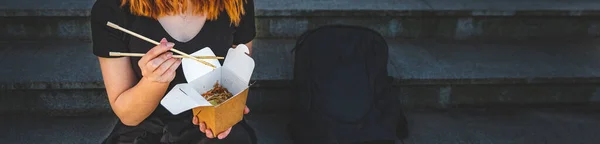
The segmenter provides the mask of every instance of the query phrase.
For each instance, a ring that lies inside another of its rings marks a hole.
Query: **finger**
[[[153,71],[154,74],[161,75],[165,74],[173,65],[177,63],[178,60],[175,58],[169,58],[161,64],[160,65],[159,67],[154,70],[156,71]],[[171,56],[166,56],[168,57],[172,57],[172,54],[167,54]]]
[[[164,73],[163,73],[162,77],[165,77],[170,79],[175,77],[177,68],[181,65],[181,59],[177,59],[175,63],[171,65],[169,69]]]
[[[228,136],[228,135],[230,132],[232,128],[230,126],[230,128],[223,132],[218,135],[218,139],[223,139]]]
[[[199,128],[200,126],[200,131],[204,133],[206,132],[206,127],[205,123],[201,122],[203,123],[198,124],[200,125]]]
[[[143,56],[141,58],[138,62],[139,67],[140,66],[143,66],[151,60],[158,56],[159,55],[154,55],[155,51],[158,51],[155,49],[160,49],[161,47],[162,46],[158,45],[152,48]]]
[[[194,125],[198,125],[198,120],[196,116],[194,116],[192,122]]]
[[[154,47],[145,54],[140,60],[141,64],[146,63],[151,60],[157,57],[161,54],[167,51],[174,46],[174,43],[172,43],[168,42],[164,37],[160,42],[160,44]]]
[[[250,111],[250,109],[246,106],[244,110],[244,114],[248,114]]]
[[[206,132],[206,137],[208,138],[212,138],[210,139],[214,138],[211,130],[209,129],[207,129]]]
[[[172,53],[165,53],[151,60],[147,63],[146,64],[146,70],[149,72],[154,73],[154,71],[158,68],[166,61],[170,59],[171,56],[172,58]]]
[[[172,73],[174,74],[177,69],[181,64],[182,63],[182,59],[177,58],[175,61],[168,69],[163,75],[166,74]]]
[[[160,42],[160,44],[155,46],[147,52],[146,53],[140,60],[139,62],[142,64],[148,63],[147,62],[161,54],[162,53],[167,51],[165,50],[164,50],[166,46],[166,40],[164,37]]]

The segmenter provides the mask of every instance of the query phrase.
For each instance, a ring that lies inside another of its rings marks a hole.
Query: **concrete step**
[[[553,144],[575,143],[580,144],[594,144],[600,141],[596,134],[600,132],[600,112],[538,110],[533,109],[513,111],[506,110],[494,111],[471,109],[444,112],[418,111],[410,111],[406,112],[409,124],[409,137],[404,140],[404,144],[452,144],[475,143],[500,143],[523,144],[534,144],[538,143]],[[1,115],[3,121],[0,125],[4,130],[0,132],[0,138],[6,144],[31,144],[44,143],[51,144],[58,143],[63,144],[98,143],[105,138],[112,128],[117,118],[111,115],[105,116],[77,117],[58,117],[36,116],[29,115],[25,116],[15,116]],[[289,121],[289,115],[281,113],[271,114],[260,114],[252,113],[246,116],[248,123],[256,130],[259,144],[288,144],[292,143],[286,132],[286,125]]]
[[[314,0],[255,0],[258,37],[263,38],[291,38],[296,37],[306,30],[329,24],[344,24],[366,26],[378,31],[388,38],[417,39],[482,40],[555,40],[593,38],[600,35],[599,21],[600,11],[600,2],[591,0],[573,0],[569,1],[549,0],[543,2],[535,0],[511,0],[507,1],[487,0],[377,0],[366,1]],[[75,39],[90,40],[89,19],[90,9],[94,1],[68,0],[30,0],[26,1],[0,1],[0,39],[10,40]]]
[[[600,102],[600,62],[595,54],[600,52],[597,46],[600,39],[588,41],[533,43],[497,43],[425,41],[402,41],[388,40],[390,48],[389,74],[395,78],[394,91],[405,108],[427,108],[440,109],[460,107],[491,107],[498,106],[537,107],[565,105],[591,105],[596,102]],[[0,65],[3,69],[0,73],[0,113],[35,112],[54,115],[93,115],[97,113],[110,113],[97,60],[91,52],[90,43],[73,41],[39,41],[35,42],[4,42],[0,48]],[[293,59],[291,51],[295,40],[277,39],[257,39],[253,56],[257,64],[252,80],[258,82],[251,88],[248,104],[253,111],[266,113],[279,112],[289,109],[291,101],[289,83],[292,77]]]

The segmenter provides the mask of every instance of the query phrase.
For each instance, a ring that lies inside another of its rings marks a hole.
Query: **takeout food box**
[[[175,115],[191,109],[194,115],[198,118],[200,122],[204,122],[212,131],[215,136],[231,127],[242,120],[244,108],[245,108],[249,87],[249,83],[255,64],[253,59],[245,53],[249,52],[248,48],[243,44],[228,50],[222,67],[217,59],[204,59],[217,67],[215,69],[193,60],[186,58],[182,59],[182,64],[183,72],[188,83],[178,84],[168,92],[166,96],[161,100],[161,104],[169,111]],[[231,98],[219,104],[214,106],[201,95],[202,94],[212,89],[217,82],[234,95]],[[190,55],[194,56],[215,56],[210,48],[204,48]]]

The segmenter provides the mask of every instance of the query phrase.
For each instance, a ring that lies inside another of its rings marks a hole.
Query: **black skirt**
[[[255,132],[247,123],[245,119],[244,119],[232,127],[230,134],[224,139],[213,138],[211,139],[206,137],[206,134],[201,132],[198,126],[191,124],[191,120],[162,120],[154,117],[150,117],[139,125],[134,127],[126,126],[119,121],[118,121],[110,135],[101,143],[106,144],[233,144],[231,143],[240,144],[256,144],[257,142]]]

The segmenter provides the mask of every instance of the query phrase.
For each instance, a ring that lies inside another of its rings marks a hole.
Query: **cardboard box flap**
[[[161,101],[161,104],[170,112],[175,115],[180,113],[197,107],[208,106],[213,106],[200,94],[212,89],[214,84],[218,82],[226,88],[230,90],[231,93],[235,95],[240,93],[247,89],[255,64],[253,59],[246,54],[249,50],[245,45],[241,44],[234,48],[230,48],[225,58],[223,66],[220,65],[218,60],[214,59],[210,60],[206,59],[206,61],[218,67],[215,69],[193,60],[185,58],[182,61],[182,66],[184,75],[188,83],[177,85],[166,94]],[[198,56],[215,56],[210,48],[204,48],[189,55]]]
[[[251,78],[255,64],[254,60],[248,55],[246,54],[250,51],[249,50],[247,46],[243,44],[239,44],[236,48],[231,48],[228,52],[224,62],[223,67],[227,69],[243,81],[246,85],[250,83],[249,82]]]
[[[217,69],[213,71],[201,76],[193,81],[189,83],[176,85],[173,89],[171,89],[161,101],[161,105],[162,105],[169,111],[173,114],[178,114],[182,112],[196,107],[207,106],[212,106],[212,104],[203,97],[201,96],[201,92],[205,92],[213,88],[213,86],[217,81],[221,79],[221,69]]]
[[[214,70],[214,69],[208,66],[194,60],[186,58],[182,58],[182,67],[185,78],[188,83]],[[215,56],[214,52],[209,48],[207,47],[202,49],[191,54],[189,55],[196,56]],[[217,59],[203,59],[203,60],[216,66],[216,68],[222,67],[221,66],[221,65]]]
[[[211,104],[202,97],[198,97],[195,95],[200,95],[198,92],[187,84],[178,84],[170,91],[167,94],[161,101],[160,103],[170,112],[175,115],[193,108],[201,106],[210,106]]]

